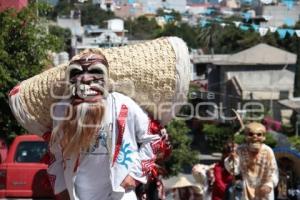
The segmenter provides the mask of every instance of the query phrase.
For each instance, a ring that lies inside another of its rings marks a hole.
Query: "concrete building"
[[[128,40],[125,36],[126,31],[124,28],[124,20],[120,19],[111,19],[107,21],[107,28],[101,28],[96,25],[87,25],[83,27],[81,24],[80,16],[80,12],[76,14],[76,11],[72,11],[70,16],[64,17],[57,17],[57,25],[63,28],[67,28],[71,30],[72,35],[72,39],[71,44],[73,50],[72,55],[77,53],[87,48],[110,47],[117,46],[121,46],[127,44]]]
[[[187,10],[190,14],[195,15],[199,15],[207,13],[207,9],[211,6],[209,3],[204,3],[202,4],[189,4],[187,8]]]
[[[115,10],[114,11],[116,16],[123,18],[137,17],[143,15],[155,15],[158,9],[163,9],[161,8],[169,9],[173,9],[178,12],[183,13],[187,10],[187,1],[185,0],[164,0],[166,1],[160,0],[139,0],[127,1],[119,0],[114,2],[116,2]]]
[[[290,117],[291,113],[278,102],[281,100],[293,97],[296,61],[297,56],[289,52],[264,44],[258,44],[258,45],[235,54],[227,55],[205,55],[193,56],[192,60],[194,64],[193,74],[194,82],[203,81],[207,82],[207,92],[214,93],[214,97],[213,102],[220,107],[228,109],[232,108],[241,110],[246,109],[242,106],[247,102],[257,102],[263,105],[264,112],[269,112],[275,120],[279,120]]]
[[[285,5],[282,3],[277,4],[273,5],[265,5],[263,8],[263,16],[265,16],[269,19],[266,23],[262,23],[262,25],[279,27],[285,24],[285,20],[288,18],[294,20],[296,23],[299,19],[300,21],[300,5],[299,1],[294,1],[295,3],[296,4],[292,6],[294,7],[289,8]]]
[[[127,44],[127,39],[125,36],[125,31],[122,31],[110,29],[102,29],[97,26],[86,26],[84,27],[85,33],[81,42],[77,44],[77,48],[82,48],[82,46],[86,46],[89,45],[99,47],[106,47],[121,46]]]
[[[124,21],[121,19],[112,19],[107,22],[108,23],[107,28],[99,28],[99,26],[93,25],[84,26],[84,33],[81,38],[81,41],[77,41],[76,48],[77,52],[85,49],[88,48],[108,47],[121,46],[128,44],[128,40],[125,34],[128,31],[124,29]]]
[[[140,0],[136,0],[135,3],[131,4],[128,3],[128,1],[117,1],[116,4],[114,12],[117,17],[124,18],[134,18],[145,14],[143,5]]]
[[[278,102],[291,112],[293,112],[294,120],[288,119],[286,121],[291,124],[295,127],[295,132],[297,136],[300,136],[300,98],[298,97],[294,98],[293,96],[292,98],[281,100]]]
[[[181,13],[184,13],[187,9],[187,0],[165,0],[163,3],[163,7],[167,8],[168,9],[173,9]]]
[[[80,18],[66,17],[58,17],[57,20],[57,25],[63,28],[69,28],[73,36],[82,36],[84,32],[82,25],[81,27],[81,22]]]

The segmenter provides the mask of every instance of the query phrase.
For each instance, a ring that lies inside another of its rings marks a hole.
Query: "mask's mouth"
[[[258,151],[261,147],[262,143],[260,142],[252,142],[254,143],[249,143],[248,145],[250,149],[250,150],[254,151]]]
[[[98,85],[99,84],[94,84],[88,85],[90,84],[85,84],[79,83],[81,84],[75,84],[71,86],[73,99],[76,104],[84,102],[89,102],[93,103],[99,101],[105,97],[106,97],[107,93],[107,92],[103,87]]]

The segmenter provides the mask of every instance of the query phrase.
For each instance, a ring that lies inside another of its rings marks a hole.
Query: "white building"
[[[110,19],[112,20],[108,20],[108,23],[107,28],[100,28],[96,25],[92,25],[84,26],[84,34],[81,41],[77,43],[76,48],[79,51],[84,50],[82,49],[89,48],[106,47],[121,46],[125,45],[129,42],[128,41],[127,37],[125,37],[125,33],[128,31],[124,29],[124,21],[121,19]]]
[[[107,28],[101,28],[96,25],[90,25],[82,27],[81,24],[80,17],[75,19],[74,18],[60,17],[57,20],[57,25],[63,28],[67,28],[71,30],[72,36],[72,40],[71,44],[75,54],[79,51],[89,48],[107,47],[120,46],[124,45],[128,43],[127,37],[125,37],[125,33],[128,31],[124,29],[124,21],[121,19],[112,19],[107,21]]]
[[[76,19],[73,18],[59,17],[57,19],[57,25],[63,28],[69,28],[73,36],[82,36],[84,31],[83,32],[83,27],[81,26],[81,22],[80,18]]]

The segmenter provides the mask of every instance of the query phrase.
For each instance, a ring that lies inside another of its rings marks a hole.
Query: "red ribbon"
[[[153,134],[158,134],[162,128],[158,120],[156,120],[150,119],[149,122],[148,133]]]
[[[114,165],[115,161],[116,161],[119,154],[122,143],[125,127],[125,122],[128,115],[128,110],[127,106],[123,104],[121,107],[120,113],[117,120],[118,132],[118,136],[114,154],[112,165]]]

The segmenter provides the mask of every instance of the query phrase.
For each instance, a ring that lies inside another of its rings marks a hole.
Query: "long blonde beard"
[[[74,155],[78,155],[82,151],[88,151],[91,146],[95,143],[96,137],[98,132],[104,115],[105,107],[102,103],[91,104],[87,103],[82,103],[76,106],[69,107],[66,112],[66,116],[71,116],[70,119],[64,121],[53,131],[51,141],[52,143],[58,140],[62,148],[64,158]],[[63,133],[62,137],[59,133]]]

